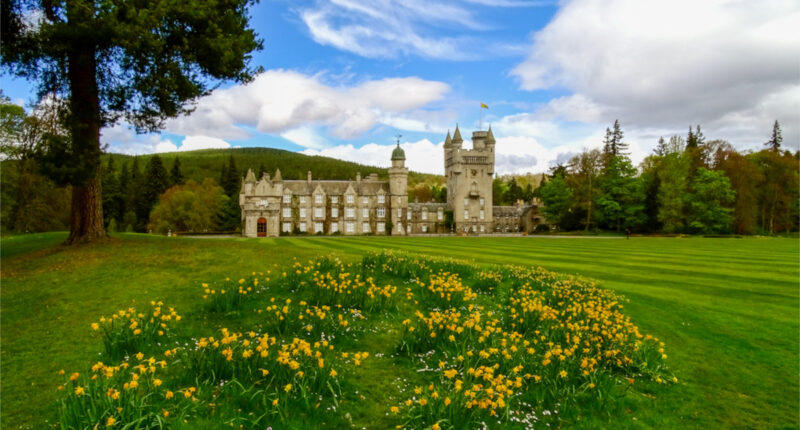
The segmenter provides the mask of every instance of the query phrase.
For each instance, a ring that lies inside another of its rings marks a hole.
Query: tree
[[[681,137],[673,136],[670,140],[670,151],[661,160],[657,175],[659,186],[657,193],[658,211],[657,220],[661,223],[663,231],[669,233],[675,233],[683,230],[685,223],[684,199],[688,188],[687,180],[690,164],[689,156],[684,152]]]
[[[135,126],[138,131],[153,131],[162,127],[166,119],[188,112],[185,104],[206,93],[220,80],[248,81],[254,72],[248,66],[250,52],[262,47],[253,30],[248,28],[247,9],[252,0],[223,0],[212,2],[194,2],[190,5],[164,0],[141,2],[99,2],[91,0],[76,0],[64,2],[9,0],[0,11],[0,31],[2,64],[17,75],[39,81],[39,95],[56,94],[67,104],[60,117],[68,132],[67,138],[50,139],[42,155],[43,161],[59,168],[53,171],[62,182],[73,185],[69,244],[104,239],[101,188],[100,129],[123,119]]]
[[[541,188],[541,197],[543,205],[543,211],[549,224],[561,226],[561,222],[567,215],[572,205],[572,200],[573,192],[568,186],[563,176],[557,175]]]
[[[768,150],[762,150],[752,156],[754,161],[759,167],[763,175],[764,180],[759,186],[759,193],[761,226],[771,234],[781,230],[790,230],[796,221],[791,215],[798,199],[798,160],[789,153],[781,153]]]
[[[599,187],[600,191],[597,195],[595,203],[597,207],[597,220],[599,225],[618,231],[624,228],[638,228],[647,221],[644,215],[644,196],[641,182],[636,177],[636,171],[627,155],[612,156],[606,169],[599,178]]]
[[[733,231],[738,234],[755,234],[758,224],[759,203],[758,194],[758,186],[764,182],[764,175],[750,157],[745,156],[735,151],[732,146],[718,151],[716,164],[718,169],[724,172],[730,181],[731,187],[736,197],[733,209]]]
[[[227,167],[223,165],[222,173],[223,177],[221,178],[222,182],[220,184],[223,188],[228,196],[233,198],[235,195],[238,202],[238,196],[241,186],[242,177],[241,177],[233,156],[231,154]]]
[[[602,167],[602,153],[597,149],[592,150],[585,150],[580,154],[573,157],[568,163],[569,175],[566,179],[571,189],[574,190],[574,199],[576,206],[586,214],[584,221],[586,232],[594,222],[594,202],[598,184],[597,176],[601,173]]]
[[[108,226],[113,219],[119,219],[123,216],[124,202],[119,180],[116,173],[113,156],[110,157],[106,167],[103,171],[102,178],[102,186],[103,190],[102,198],[104,221],[104,225]]]
[[[191,179],[184,185],[177,185],[170,188],[159,197],[159,202],[153,210],[149,220],[148,228],[159,233],[166,233],[170,230],[174,232],[198,232],[213,231],[217,229],[217,214],[229,200],[222,188],[217,185],[213,179],[207,178],[200,184]]]
[[[692,193],[688,195],[688,224],[691,231],[702,233],[723,233],[729,231],[733,219],[732,210],[729,205],[733,203],[735,196],[728,179],[724,172],[699,168],[692,182]]]
[[[432,198],[432,194],[431,189],[429,185],[424,183],[417,183],[413,190],[413,194],[415,201],[422,203],[430,202]]]
[[[184,185],[185,179],[181,171],[181,167],[180,160],[177,156],[173,163],[170,173],[170,181],[172,185]]]
[[[138,231],[144,231],[147,226],[151,211],[158,201],[160,196],[169,187],[169,181],[167,172],[159,155],[154,155],[148,161],[140,188],[137,193],[138,200],[136,204],[136,210]]]
[[[774,124],[773,129],[772,135],[769,141],[764,144],[770,151],[775,152],[779,152],[781,147],[782,139],[782,135],[779,123],[776,119]]]

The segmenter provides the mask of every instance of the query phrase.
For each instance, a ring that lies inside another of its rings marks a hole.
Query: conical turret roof
[[[274,174],[273,182],[280,181],[282,181],[282,177],[279,169],[276,169],[275,176]]]
[[[252,169],[248,169],[245,179],[245,182],[256,182],[256,179],[254,173]]]
[[[485,140],[487,142],[495,143],[495,138],[494,138],[491,126],[490,124],[488,131],[487,136]]]
[[[446,138],[444,142],[445,147],[446,146],[448,146],[452,143],[451,134],[450,136],[450,131],[448,130]]]
[[[460,143],[463,142],[458,125],[457,124],[452,140],[452,142],[456,143]]]

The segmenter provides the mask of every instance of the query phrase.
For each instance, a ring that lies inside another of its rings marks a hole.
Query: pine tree
[[[229,163],[226,171],[226,175],[224,181],[221,185],[225,190],[226,194],[230,197],[236,197],[237,202],[242,179],[235,163],[234,157],[231,155],[229,159]]]
[[[654,154],[658,156],[662,156],[666,155],[667,151],[667,145],[665,140],[662,135],[659,139],[657,144],[654,150]]]
[[[181,171],[180,158],[176,157],[173,164],[170,174],[171,185],[184,185],[185,179]]]
[[[42,162],[56,168],[46,170],[53,179],[73,186],[69,244],[102,240],[105,236],[102,211],[100,130],[122,118],[142,131],[155,131],[163,127],[165,120],[188,112],[187,104],[205,94],[219,82],[227,80],[245,82],[252,78],[254,70],[248,66],[252,51],[262,48],[255,32],[248,24],[250,0],[227,0],[190,3],[156,0],[142,2],[73,0],[67,1],[48,1],[7,0],[0,11],[0,57],[4,70],[37,81],[39,94],[54,94],[67,103],[62,118],[69,138],[51,139],[41,158]]]
[[[121,191],[120,183],[116,173],[113,155],[110,156],[108,163],[102,174],[102,184],[103,190],[102,197],[104,224],[107,227],[112,220],[121,218],[123,207],[123,197]]]
[[[150,213],[158,201],[159,197],[169,187],[169,180],[167,172],[160,157],[154,154],[150,159],[146,167],[142,183],[142,187],[140,197],[137,206],[137,223],[140,231],[144,231],[149,221]]]
[[[615,156],[626,154],[628,144],[623,142],[624,134],[620,125],[619,120],[615,120],[611,134],[611,153]]]
[[[776,153],[780,151],[782,140],[782,135],[779,123],[776,119],[774,124],[773,129],[772,135],[769,141],[764,144],[769,150]]]

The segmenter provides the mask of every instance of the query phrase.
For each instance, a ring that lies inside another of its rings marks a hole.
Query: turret
[[[389,209],[391,216],[391,220],[394,226],[391,234],[402,235],[408,231],[403,215],[407,207],[408,199],[407,190],[408,170],[405,166],[405,154],[399,143],[399,139],[396,147],[391,154],[392,167],[388,168],[389,178]]]
[[[457,149],[461,148],[463,142],[458,125],[457,125],[453,135],[452,142],[451,146]]]
[[[255,175],[252,169],[248,169],[247,173],[243,181],[243,188],[244,194],[250,194],[253,192],[253,188],[256,181]]]

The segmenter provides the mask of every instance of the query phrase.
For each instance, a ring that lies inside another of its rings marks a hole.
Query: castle
[[[363,178],[359,172],[354,180],[313,180],[310,170],[306,180],[283,180],[279,168],[272,177],[266,173],[258,181],[250,168],[243,180],[239,200],[242,211],[242,235],[246,237],[263,237],[297,233],[357,235],[371,234],[382,235],[399,235],[444,233],[475,234],[529,232],[542,221],[535,206],[528,205],[506,206],[492,206],[492,186],[494,171],[496,142],[491,130],[472,132],[473,149],[467,150],[462,148],[463,139],[457,126],[451,138],[449,131],[444,143],[445,176],[447,183],[447,203],[409,202],[407,186],[408,170],[405,166],[405,154],[398,144],[391,154],[392,166],[388,169],[389,181],[380,181],[375,173]]]

